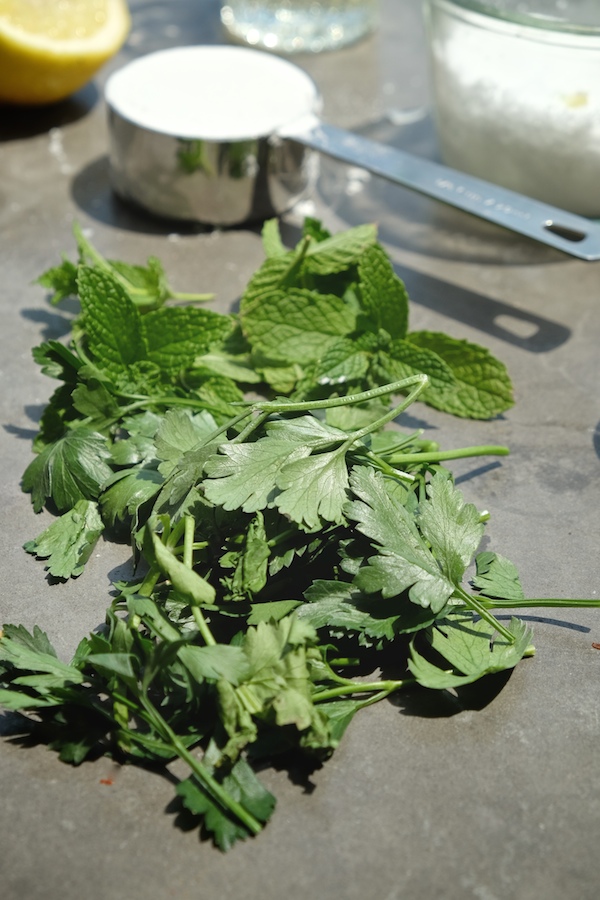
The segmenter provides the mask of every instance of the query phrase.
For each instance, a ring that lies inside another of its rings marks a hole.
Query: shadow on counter
[[[493,337],[532,353],[547,353],[564,344],[571,337],[571,330],[565,326],[531,312],[421,273],[416,272],[403,266],[401,276],[406,285],[412,303],[420,305],[470,326]]]
[[[2,106],[0,121],[0,143],[9,141],[26,139],[42,134],[46,134],[55,128],[63,127],[75,122],[89,114],[99,100],[99,91],[95,84],[90,82],[87,86],[66,100],[45,106]]]

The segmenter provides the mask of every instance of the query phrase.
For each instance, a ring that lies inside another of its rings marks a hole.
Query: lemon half
[[[0,0],[0,103],[27,104],[48,104],[65,98],[85,85],[100,67],[120,49],[130,29],[130,18],[126,0]]]

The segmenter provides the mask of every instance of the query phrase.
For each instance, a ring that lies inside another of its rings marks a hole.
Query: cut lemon
[[[87,83],[99,68],[119,50],[126,38],[130,27],[130,19],[126,0],[0,0],[0,102],[19,104],[47,104],[66,98]]]

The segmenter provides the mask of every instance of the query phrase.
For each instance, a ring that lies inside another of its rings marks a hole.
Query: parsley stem
[[[443,451],[435,451],[411,453],[400,453],[388,458],[390,462],[401,464],[425,462],[438,462],[457,459],[491,455],[496,456],[504,456],[510,453],[509,448],[499,445],[482,445]]]
[[[157,729],[170,744],[181,759],[186,762],[205,789],[217,800],[224,809],[230,812],[244,824],[252,834],[258,834],[262,829],[261,823],[225,790],[222,786],[203,765],[187,748],[154,706],[145,694],[140,699],[146,711]]]
[[[365,402],[380,396],[398,392],[411,385],[417,384],[416,388],[403,403],[369,426],[355,434],[368,434],[376,430],[389,421],[409,406],[429,383],[428,375],[418,374],[407,378],[358,393],[321,400],[301,401],[252,401],[253,408],[257,411],[268,411],[268,413],[278,413],[308,411],[315,409],[325,409]]]
[[[193,568],[193,549],[195,530],[195,520],[189,515],[184,517],[184,542],[182,562],[189,568]]]
[[[320,691],[315,693],[312,698],[314,703],[321,702],[339,697],[347,696],[358,693],[369,693],[378,692],[385,696],[404,687],[408,684],[414,683],[414,679],[404,679],[395,681],[391,680],[387,681],[369,682],[350,682],[345,685]]]
[[[526,598],[519,600],[498,600],[481,597],[478,601],[488,609],[513,609],[533,607],[576,608],[600,608],[600,599],[581,599],[569,598],[565,599],[555,598]]]
[[[419,395],[429,385],[429,379],[426,374],[417,375],[383,386],[387,390],[383,393],[395,393],[404,388],[415,385],[403,401],[375,421],[351,434],[347,442],[348,446],[375,432],[379,431],[383,426],[395,418],[415,401]],[[367,394],[372,392],[375,397],[377,388],[370,392],[363,392]],[[355,401],[361,395],[354,395]]]
[[[468,593],[460,587],[456,587],[456,594],[464,601],[467,606],[475,612],[489,625],[510,643],[515,643],[515,635],[511,632],[488,611],[488,607],[481,603],[479,599]]]
[[[196,301],[203,302],[213,300],[215,296],[215,293],[172,292],[171,297],[176,300],[189,301]]]

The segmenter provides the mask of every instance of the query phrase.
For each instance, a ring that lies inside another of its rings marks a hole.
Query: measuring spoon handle
[[[600,260],[600,225],[583,217],[565,211],[434,162],[376,142],[323,122],[315,117],[311,116],[285,128],[280,136],[293,139],[310,148],[347,163],[367,170],[374,174],[552,247],[583,260],[590,261]]]

